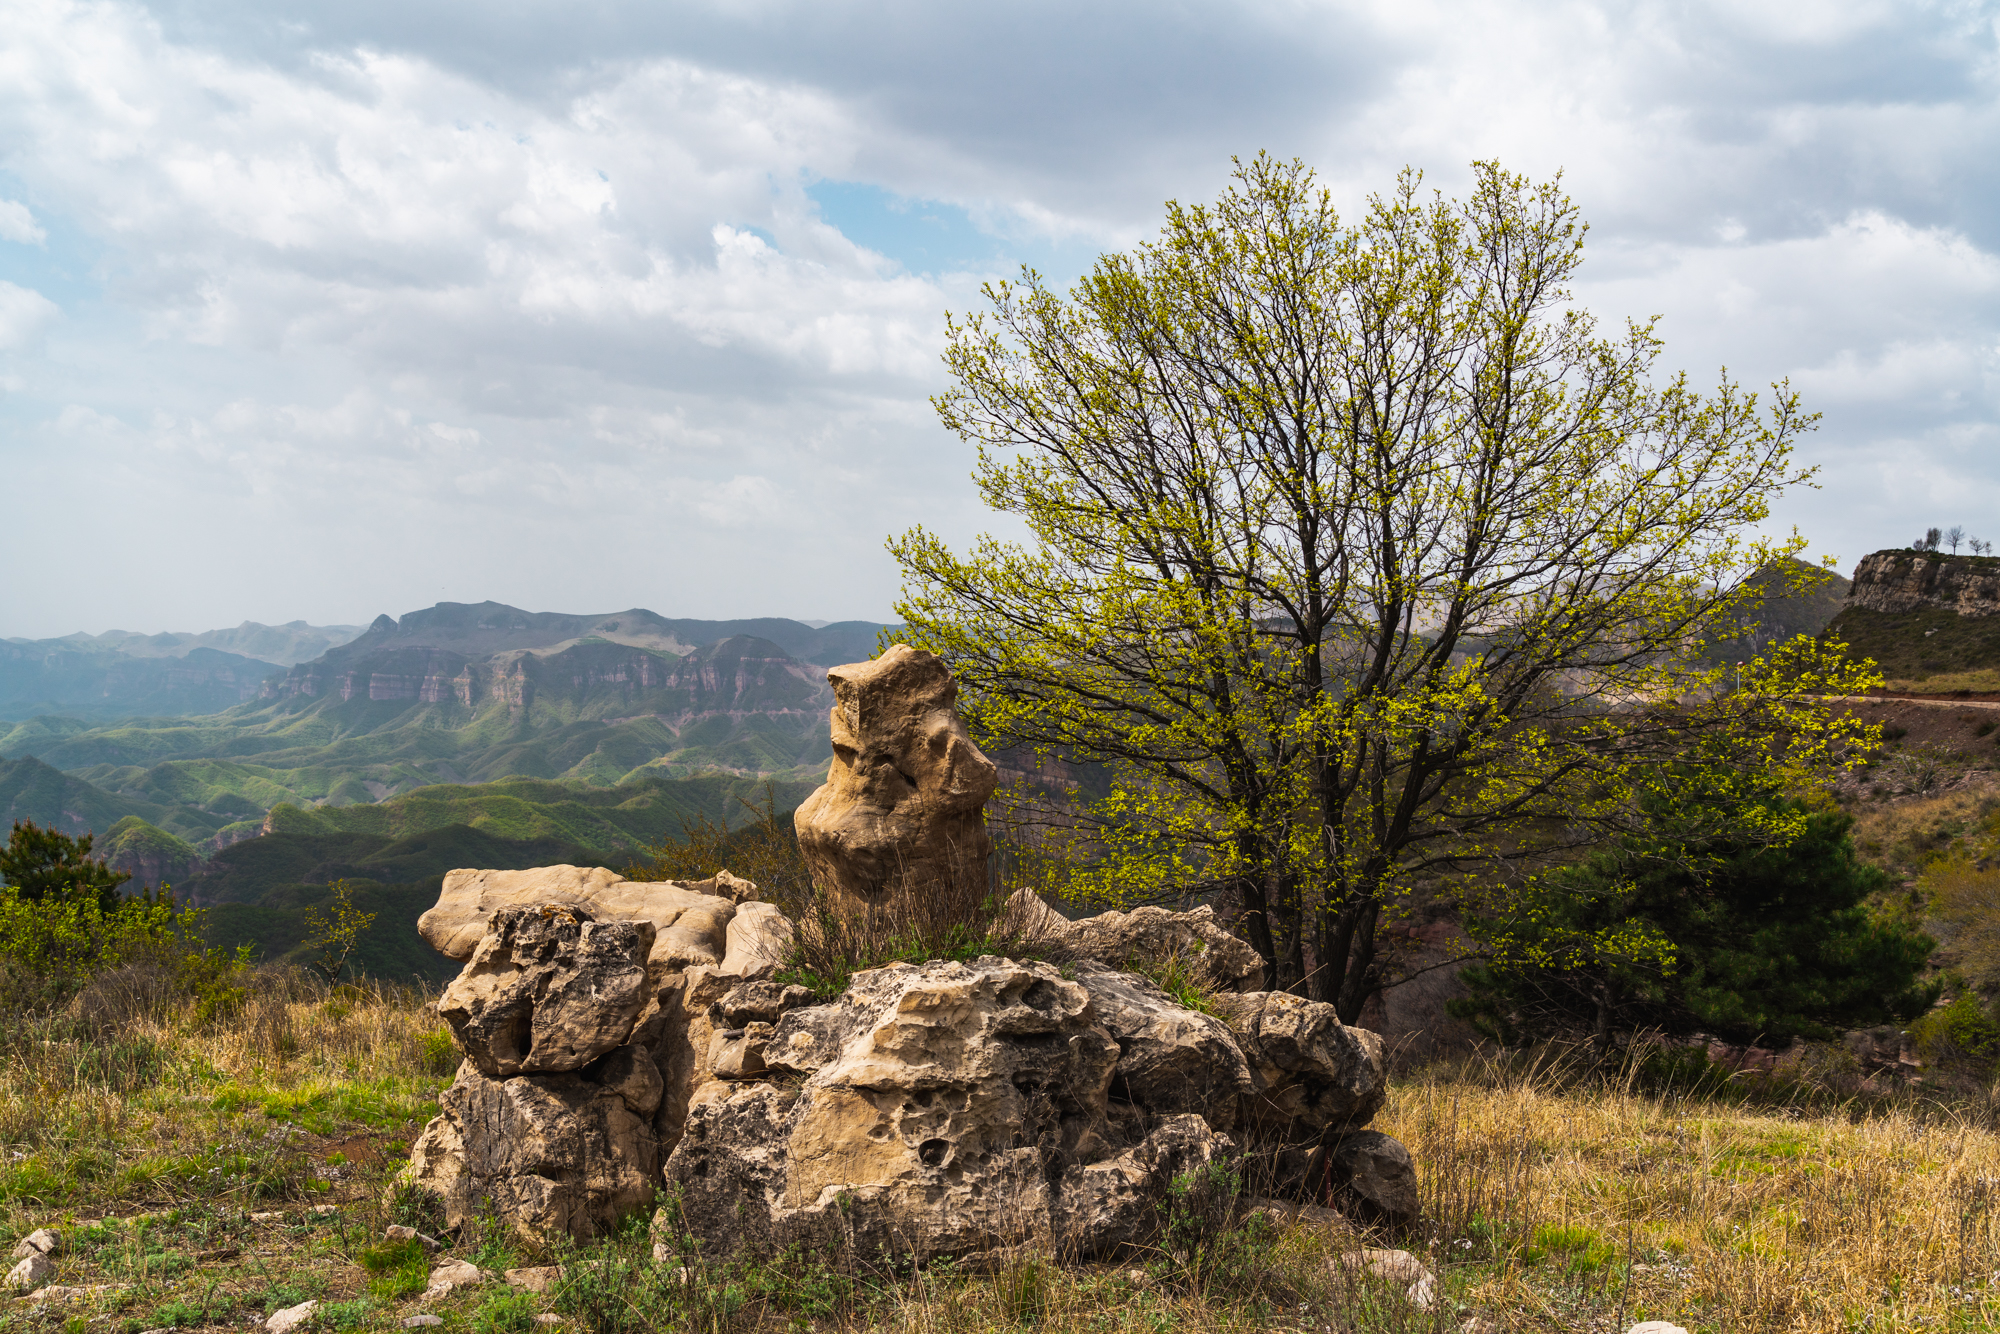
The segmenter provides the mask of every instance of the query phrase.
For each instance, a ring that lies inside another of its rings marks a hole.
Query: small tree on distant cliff
[[[129,873],[112,870],[102,858],[92,858],[93,835],[71,837],[52,827],[42,828],[30,821],[14,822],[8,844],[0,854],[0,881],[18,888],[20,898],[28,902],[89,901],[105,914],[114,910],[121,900],[120,887],[131,878]]]
[[[1350,224],[1303,166],[1258,156],[1214,206],[1172,206],[1158,242],[1102,258],[1066,300],[1034,274],[987,288],[993,314],[950,323],[946,363],[957,384],[936,402],[945,424],[980,446],[977,480],[988,504],[1025,524],[1031,543],[983,538],[963,557],[920,528],[890,543],[904,571],[908,639],[946,657],[963,682],[965,712],[983,742],[1105,763],[1113,782],[1079,817],[1097,858],[1077,878],[1088,891],[1129,900],[1201,883],[1233,889],[1277,985],[1332,1002],[1350,1022],[1383,982],[1376,941],[1384,917],[1422,876],[1587,846],[1626,826],[1659,766],[1699,735],[1799,774],[1837,762],[1842,724],[1817,700],[1871,679],[1807,639],[1734,670],[1703,662],[1702,643],[1741,635],[1743,577],[1804,545],[1756,540],[1775,494],[1810,475],[1789,454],[1812,419],[1782,385],[1766,408],[1725,378],[1711,396],[1652,374],[1661,347],[1648,323],[1606,337],[1569,296],[1586,228],[1556,183],[1536,184],[1479,163],[1468,199],[1424,199],[1412,172]],[[1770,811],[1755,832],[1779,842],[1801,827],[1796,812]]]
[[[1961,526],[1955,525],[1944,533],[1944,540],[1954,555],[1957,553],[1966,536],[1965,529]]]

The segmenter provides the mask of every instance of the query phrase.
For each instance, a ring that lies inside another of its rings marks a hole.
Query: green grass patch
[[[476,1334],[527,1334],[536,1328],[535,1317],[539,1312],[539,1302],[533,1295],[523,1292],[503,1291],[489,1294],[474,1312],[471,1323]]]
[[[1547,1259],[1559,1259],[1567,1269],[1580,1272],[1594,1272],[1615,1261],[1618,1256],[1618,1249],[1589,1228],[1553,1225],[1542,1225],[1535,1229],[1532,1243],[1523,1257],[1530,1263],[1538,1263]]]

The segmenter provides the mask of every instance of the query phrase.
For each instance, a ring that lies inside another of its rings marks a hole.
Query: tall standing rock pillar
[[[816,880],[841,911],[924,907],[986,893],[986,862],[991,848],[982,808],[997,786],[998,770],[972,741],[955,709],[957,682],[940,657],[898,644],[874,661],[832,668],[827,675],[837,698],[830,715],[833,757],[827,781],[796,811],[795,823],[802,852]]]

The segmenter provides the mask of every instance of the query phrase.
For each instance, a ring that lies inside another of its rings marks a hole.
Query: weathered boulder
[[[1059,931],[1065,948],[1118,968],[1177,960],[1197,982],[1214,991],[1249,993],[1262,991],[1266,973],[1261,959],[1252,947],[1232,934],[1215,918],[1212,907],[1204,905],[1187,912],[1172,912],[1156,907],[1142,907],[1129,912],[1109,912],[1067,923]],[[1032,915],[1025,907],[1018,912],[1024,921]]]
[[[1217,1133],[1201,1115],[1186,1113],[1166,1117],[1138,1144],[1121,1154],[1096,1162],[1070,1166],[1063,1174],[1059,1199],[1058,1253],[1068,1257],[1106,1255],[1146,1247],[1158,1240],[1161,1224],[1161,1206],[1168,1186],[1177,1178],[1201,1170],[1233,1148],[1230,1138]]]
[[[654,944],[654,926],[648,921],[597,921],[586,908],[571,904],[551,903],[501,907],[461,974],[445,989],[437,1007],[470,1060],[486,1075],[501,1079],[525,1073],[573,1071],[626,1043],[648,998],[646,960]]]
[[[16,1243],[10,1253],[11,1258],[22,1259],[35,1255],[53,1256],[59,1251],[61,1244],[59,1235],[46,1227],[31,1232]]]
[[[757,886],[725,872],[700,883],[630,881],[607,869],[561,865],[523,870],[454,870],[445,877],[438,902],[418,919],[418,932],[433,947],[452,959],[469,959],[485,934],[492,917],[503,908],[556,902],[582,907],[596,920],[644,921],[654,925],[654,948],[646,963],[656,979],[694,965],[720,965],[728,948],[727,927],[741,905],[755,899]]]
[[[1248,1061],[1253,1089],[1250,1120],[1266,1133],[1321,1132],[1365,1125],[1387,1098],[1386,1070],[1379,1035],[1341,1023],[1333,1006],[1282,993],[1221,994],[1212,999],[1217,1012],[1226,1021]]]
[[[1156,1115],[1200,1114],[1213,1129],[1227,1132],[1236,1124],[1239,1098],[1255,1091],[1251,1071],[1228,1025],[1218,1018],[1182,1007],[1144,977],[1084,960],[1072,970],[1089,995],[1097,1017],[1120,1047],[1110,1090],[1112,1097]]]
[[[1329,1151],[1333,1182],[1348,1193],[1361,1212],[1400,1222],[1416,1217],[1420,1209],[1420,1197],[1413,1162],[1406,1148],[1394,1138],[1376,1131],[1363,1130],[1341,1136]]]
[[[724,955],[719,964],[720,972],[747,977],[766,976],[781,965],[793,941],[793,925],[774,905],[758,902],[748,902],[739,906],[727,924]]]
[[[438,1005],[468,1059],[417,1146],[403,1178],[437,1193],[454,1222],[492,1206],[532,1238],[588,1237],[649,1200],[660,1182],[659,1165],[678,1139],[693,1092],[713,1078],[719,1001],[736,993],[729,1010],[739,1030],[752,1012],[778,1017],[810,996],[766,981],[789,938],[789,924],[772,906],[754,901],[756,887],[725,872],[695,887],[622,881],[606,872],[560,867],[520,873],[459,872],[432,920],[434,943],[457,949],[464,931],[482,931]],[[753,1047],[732,1054],[727,1072],[741,1076],[756,1072]],[[546,901],[518,901],[536,888],[561,895]],[[733,950],[748,974],[722,971]]]
[[[806,1244],[858,1259],[972,1256],[1033,1242],[1093,1255],[1147,1242],[1158,1225],[1158,1206],[1173,1175],[1231,1149],[1228,1138],[1181,1104],[1208,1087],[1231,1109],[1249,1074],[1225,1027],[1174,1006],[1144,982],[1087,964],[1072,980],[1050,965],[988,957],[969,963],[900,964],[859,974],[838,1002],[788,1011],[765,1042],[762,1058],[775,1076],[804,1076],[798,1085],[716,1081],[698,1092],[666,1174],[680,1194],[680,1222],[716,1254]],[[1157,1096],[1171,1110],[1157,1114],[1113,1094]],[[1177,1058],[1164,1050],[1177,1036],[1191,1054]]]
[[[834,755],[826,782],[794,814],[800,846],[817,884],[848,909],[908,902],[912,896],[983,892],[990,847],[982,807],[997,785],[998,769],[974,744],[954,708],[958,685],[941,658],[898,644],[873,661],[837,667],[827,673],[837,698],[830,715]]]
[[[775,1023],[791,1010],[801,1008],[814,1002],[812,993],[804,986],[786,985],[764,979],[755,979],[738,984],[714,1003],[713,1012],[727,1026],[736,1027],[753,1022]]]
[[[631,1064],[611,1060],[595,1068],[620,1082],[608,1086],[580,1073],[491,1079],[468,1059],[440,1101],[441,1110],[412,1147],[409,1178],[434,1190],[443,1202],[448,1223],[455,1227],[491,1207],[528,1237],[546,1243],[565,1237],[586,1238],[607,1231],[652,1200],[660,1179],[661,1151],[643,1103],[658,1094],[658,1085],[633,1072],[644,1069],[635,1057]],[[636,1093],[639,1106],[626,1101]]]
[[[53,1274],[55,1266],[45,1253],[33,1250],[8,1271],[4,1283],[9,1287],[24,1291],[42,1287]]]

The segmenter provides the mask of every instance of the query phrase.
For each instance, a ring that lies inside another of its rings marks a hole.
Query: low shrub
[[[1925,1059],[1934,1062],[1990,1067],[2000,1055],[2000,1025],[1972,993],[1966,991],[1946,1005],[1931,1011],[1913,1023],[1909,1031],[1912,1040]]]
[[[1177,1176],[1170,1183],[1163,1209],[1160,1249],[1164,1258],[1162,1278],[1199,1294],[1248,1292],[1264,1285],[1273,1230],[1261,1212],[1238,1221],[1238,1210],[1244,1192],[1241,1175],[1235,1163],[1219,1161]]]

